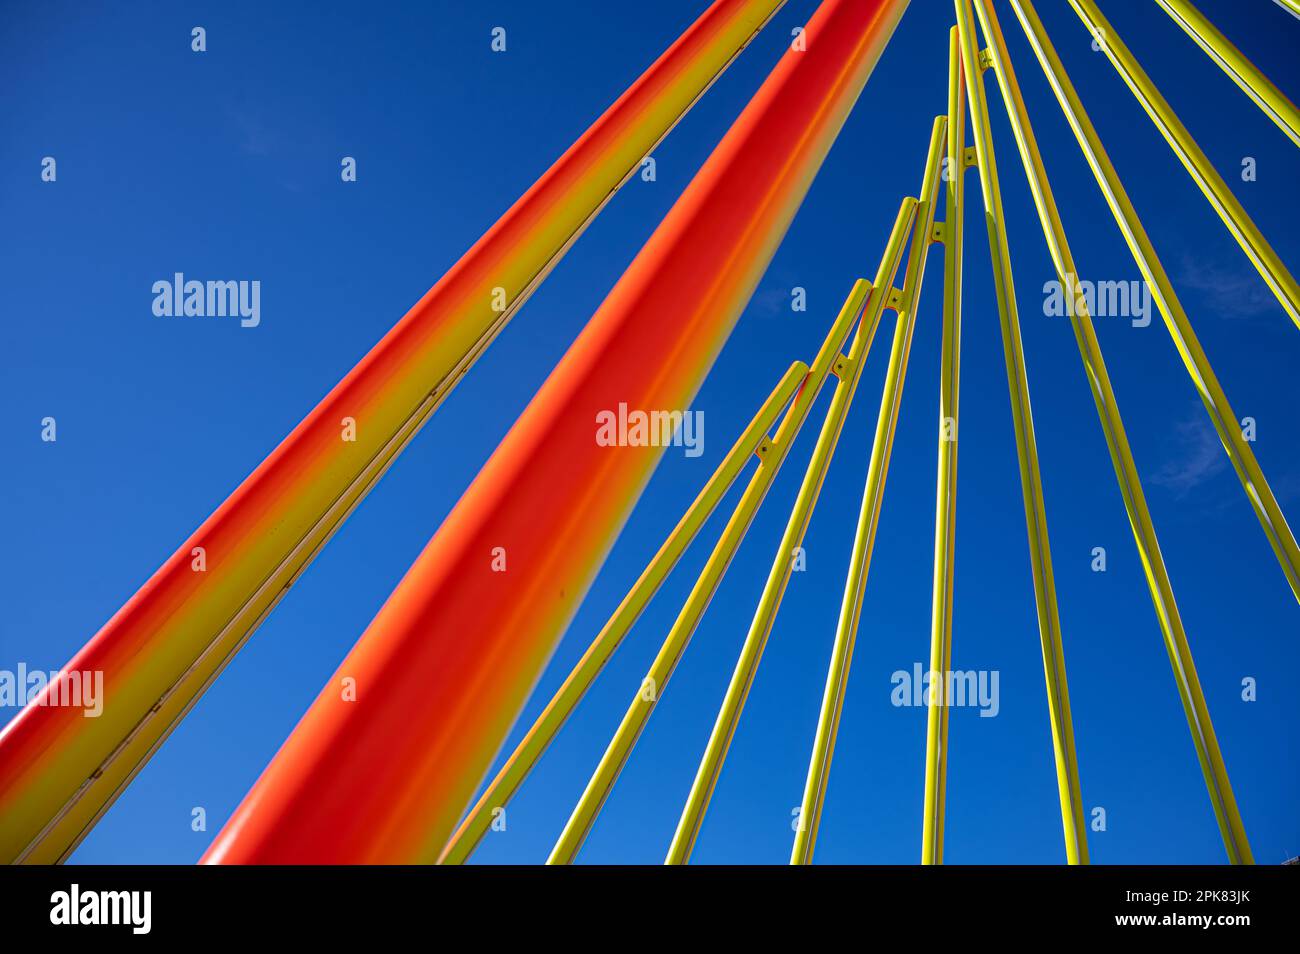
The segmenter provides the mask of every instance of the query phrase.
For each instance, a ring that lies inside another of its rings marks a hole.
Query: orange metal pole
[[[0,862],[52,862],[67,855],[224,667],[472,364],[624,181],[785,0],[717,0],[555,163],[322,401],[65,667],[69,672],[103,672],[107,703],[100,718],[86,719],[69,707],[29,706],[0,732]]]
[[[434,862],[459,819],[662,453],[662,447],[598,445],[597,416],[621,408],[646,411],[687,408],[737,320],[904,10],[908,0],[826,0],[805,27],[806,49],[787,52],[582,332],[210,848],[205,861],[223,863],[330,862]],[[355,679],[355,702],[342,697],[340,679]],[[494,552],[506,558],[506,572],[493,572]]]

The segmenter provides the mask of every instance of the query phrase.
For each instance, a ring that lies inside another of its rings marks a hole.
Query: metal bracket
[[[979,66],[982,72],[993,66],[993,56],[991,48],[985,48],[979,52],[978,60]]]
[[[936,221],[933,225],[931,236],[931,243],[946,243],[947,235],[946,223],[942,221]]]
[[[963,162],[964,168],[969,168],[978,164],[978,157],[976,149],[973,145],[963,150]]]
[[[884,306],[886,308],[891,308],[897,311],[901,311],[904,300],[904,294],[903,290],[897,287],[892,287]]]
[[[755,454],[761,459],[765,459],[774,446],[774,442],[770,436],[765,435],[759,444],[755,449]]]
[[[851,373],[855,365],[854,361],[846,355],[838,354],[831,368],[831,372],[837,376],[840,380],[845,380]]]

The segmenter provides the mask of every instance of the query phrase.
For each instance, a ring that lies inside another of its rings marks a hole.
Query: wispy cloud
[[[1153,483],[1167,488],[1177,496],[1182,497],[1214,478],[1229,466],[1229,460],[1217,435],[1199,404],[1194,415],[1175,423],[1172,436],[1175,447],[1172,455],[1151,477]]]
[[[1206,260],[1191,254],[1184,254],[1177,287],[1195,292],[1204,304],[1230,318],[1250,317],[1271,312],[1280,307],[1261,277],[1243,260],[1240,265],[1227,265],[1220,262]]]
[[[1280,474],[1270,475],[1270,486],[1276,498],[1280,501],[1287,501],[1300,497],[1300,472],[1292,470]]]
[[[790,308],[791,292],[790,287],[769,286],[758,290],[752,297],[751,305],[757,313],[765,317],[773,317]]]
[[[224,106],[227,119],[234,128],[236,140],[241,151],[249,155],[264,156],[271,154],[274,144],[274,136],[265,123],[250,110],[229,103]]]

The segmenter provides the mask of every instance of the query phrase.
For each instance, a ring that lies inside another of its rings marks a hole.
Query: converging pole
[[[1092,0],[1068,0],[1142,107],[1252,262],[1296,325],[1300,328],[1300,287],[1277,254],[1152,81]]]
[[[864,280],[857,281],[814,360],[805,381],[749,483],[664,640],[648,672],[636,690],[624,716],[548,858],[548,864],[570,864],[576,857],[661,696],[757,512],[833,367],[849,331],[859,322],[873,287]]]
[[[976,0],[981,26],[990,43],[991,59],[1057,274],[1071,304],[1071,319],[1089,383],[1109,449],[1179,691],[1215,813],[1231,863],[1254,863],[1197,674],[1117,403],[1086,304],[1077,290],[1078,274],[998,22],[988,0]]]
[[[767,433],[793,395],[807,384],[808,366],[801,361],[793,363],[613,614],[451,838],[439,859],[440,864],[463,864],[493,823],[495,810],[504,808],[527,777],[662,584],[751,458],[770,459],[773,443]]]
[[[1300,112],[1290,100],[1188,0],[1155,0],[1158,4],[1174,21],[1292,141],[1295,145],[1300,146]]]
[[[932,687],[928,710],[923,815],[922,864],[942,864],[943,854],[949,703],[947,674],[951,668],[951,642],[955,548],[956,489],[962,315],[965,143],[966,101],[958,30],[953,26],[949,36],[949,76],[945,192],[945,218],[941,228],[945,254],[937,480],[930,664]]]
[[[778,549],[746,641],[739,667],[747,665],[746,660],[758,661],[753,649],[757,641],[765,641],[789,578],[796,548],[800,545],[859,381],[884,310],[897,304],[893,282],[902,260],[902,250],[919,210],[917,200],[908,196],[901,204],[873,283],[873,291],[867,311],[858,327],[847,355],[837,358],[835,369],[838,380]],[[667,863],[684,861],[691,845],[683,842],[680,822],[669,851]],[[707,796],[702,796],[698,774],[688,799],[687,813],[693,802],[702,808]]]
[[[1000,187],[983,82],[981,62],[969,0],[954,0],[962,52],[966,89],[989,238],[1010,395],[1030,553],[1066,855],[1069,864],[1088,864],[1088,851],[1063,648],[1038,455]]]
[[[206,862],[419,862],[437,859],[662,454],[661,446],[600,446],[595,439],[598,417],[622,406],[643,411],[687,408],[751,294],[907,5],[905,0],[825,0],[804,30],[805,48],[787,52],[665,218],[497,449],[212,845]],[[355,700],[341,698],[339,680],[355,679]],[[506,557],[506,571],[494,570],[494,553]]]
[[[941,116],[935,120],[924,169],[918,212],[910,246],[905,286],[900,304],[867,475],[823,697],[792,850],[791,864],[811,864],[823,806],[860,616],[881,509],[926,264],[933,237],[936,205],[946,139],[947,118]],[[692,817],[694,831],[698,832],[699,821]],[[712,772],[714,780],[720,768],[721,760]]]
[[[1296,598],[1300,601],[1300,548],[1242,430],[1236,416],[1192,328],[1187,315],[1137,213],[1030,0],[1011,0],[1022,26],[1129,247],[1150,289],[1168,330],[1271,545]]]
[[[107,701],[99,719],[83,719],[74,709],[33,702],[0,732],[0,862],[54,862],[67,856],[207,688],[473,363],[627,178],[773,15],[784,0],[718,0],[629,88],[410,310],[70,661],[65,672],[103,672]]]

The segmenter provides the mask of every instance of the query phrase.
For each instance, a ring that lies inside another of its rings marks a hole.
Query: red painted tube
[[[204,860],[211,863],[433,863],[473,794],[656,464],[661,448],[598,446],[596,415],[625,405],[646,411],[687,408],[750,296],[905,8],[908,0],[825,0],[806,28],[806,50],[787,52],[571,347],[214,842]],[[506,571],[494,572],[496,548],[505,548]],[[355,700],[344,698],[343,680],[355,680]]]
[[[87,720],[74,708],[29,705],[0,731],[0,862],[53,862],[65,857],[222,669],[480,353],[620,185],[752,38],[784,0],[716,0],[425,295],[106,624],[65,668],[71,673],[103,673],[105,701],[101,717]],[[353,440],[341,441],[341,424],[354,422]]]

